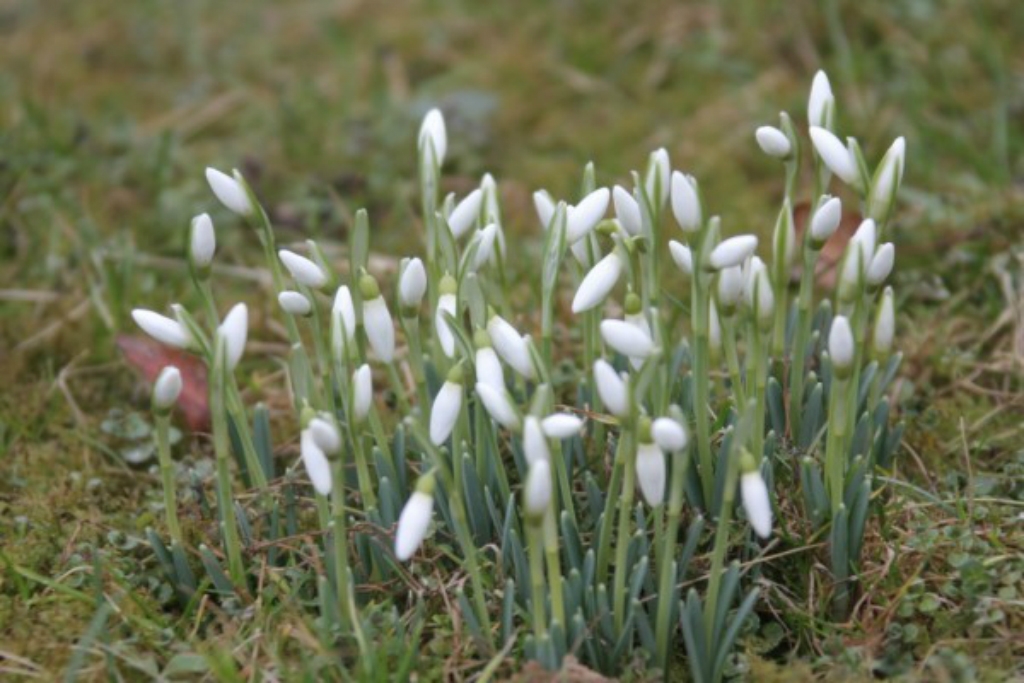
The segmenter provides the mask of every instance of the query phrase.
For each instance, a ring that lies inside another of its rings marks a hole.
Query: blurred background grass
[[[939,496],[975,492],[1020,495],[1015,478],[1024,465],[1020,387],[1024,337],[1021,263],[1024,211],[1024,8],[1018,0],[901,0],[693,3],[662,0],[518,2],[281,2],[6,0],[0,3],[0,376],[0,533],[8,557],[46,577],[66,571],[77,544],[134,524],[153,483],[113,460],[96,434],[112,407],[144,406],[144,393],[113,347],[117,332],[133,332],[127,313],[136,303],[159,308],[186,292],[183,254],[189,217],[209,210],[218,224],[219,264],[256,265],[255,237],[215,203],[201,174],[204,167],[241,168],[271,211],[283,242],[310,236],[341,243],[355,208],[369,208],[375,249],[401,255],[419,249],[414,134],[426,109],[441,105],[449,123],[448,189],[462,192],[490,170],[502,186],[507,231],[529,238],[538,232],[529,193],[543,186],[559,197],[575,197],[583,163],[594,160],[600,183],[625,182],[655,147],[666,146],[675,166],[699,177],[711,211],[723,214],[725,232],[770,231],[781,189],[780,171],[754,145],[753,130],[785,109],[803,122],[810,79],[819,67],[829,72],[837,96],[840,132],[858,134],[873,163],[897,134],[908,138],[908,168],[896,226],[899,261],[895,283],[901,308],[909,429],[907,477]],[[18,600],[10,579],[0,578],[0,644],[59,671],[92,613],[49,591]],[[217,290],[251,301],[258,339],[276,339],[266,320],[277,313],[269,296],[254,296],[249,280],[227,277]],[[911,658],[923,659],[934,641],[971,635],[955,620]],[[528,275],[532,241],[514,242],[513,267]],[[886,633],[867,633],[868,648],[884,648]]]

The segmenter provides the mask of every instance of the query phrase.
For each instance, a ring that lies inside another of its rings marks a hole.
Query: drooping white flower
[[[248,315],[247,306],[242,302],[232,307],[220,326],[218,332],[224,338],[226,370],[231,371],[236,367],[243,354],[247,339],[248,325]]]
[[[300,292],[292,290],[286,290],[278,293],[278,300],[280,305],[284,311],[291,315],[300,316],[307,316],[312,310],[312,305],[308,298]]]
[[[337,453],[341,447],[341,437],[335,424],[331,421],[322,417],[314,417],[309,423],[306,430],[310,433],[316,446],[320,448],[326,454],[330,454]]]
[[[190,255],[193,265],[199,269],[207,268],[211,265],[216,249],[216,236],[212,220],[208,214],[202,213],[192,218],[190,229]]]
[[[868,266],[865,276],[865,280],[868,286],[873,288],[881,285],[888,277],[894,266],[895,251],[893,243],[885,243],[877,249]]]
[[[539,459],[530,464],[523,492],[524,506],[527,517],[535,520],[543,517],[551,503],[553,490],[552,476],[550,464],[547,459]]]
[[[445,381],[434,400],[430,417],[429,432],[432,443],[439,446],[447,440],[451,433],[461,411],[463,395],[463,384],[450,379]]]
[[[493,348],[489,346],[482,346],[476,349],[474,361],[476,380],[497,389],[505,390],[505,384],[503,370],[497,354]]]
[[[353,416],[356,421],[360,422],[368,416],[373,404],[373,389],[372,372],[369,364],[364,364],[354,371],[352,379],[353,395]]]
[[[824,128],[831,128],[835,113],[835,101],[829,80],[824,71],[820,70],[814,76],[808,102],[808,117],[809,125]]]
[[[389,363],[394,359],[395,343],[394,325],[384,297],[378,293],[376,297],[363,300],[363,324],[366,336],[372,349],[383,362]]]
[[[428,142],[432,144],[435,164],[439,167],[443,165],[447,149],[447,138],[445,122],[443,115],[439,109],[435,108],[429,111],[424,118],[421,125],[418,138],[418,145],[422,153],[424,153]]]
[[[187,328],[177,321],[168,317],[146,309],[133,309],[132,316],[138,326],[151,337],[160,342],[181,349],[188,349],[192,344],[192,338]]]
[[[792,154],[792,146],[791,142],[784,132],[778,128],[773,126],[761,126],[755,130],[756,141],[761,149],[766,155],[779,159],[786,159]]]
[[[318,289],[324,286],[328,281],[327,274],[313,261],[294,252],[282,248],[278,253],[280,259],[293,278],[301,284],[314,289]]]
[[[849,150],[833,133],[824,128],[814,126],[810,127],[810,134],[814,147],[828,169],[848,185],[855,186],[859,183],[859,174],[856,162]]]
[[[709,258],[709,263],[712,269],[719,270],[740,265],[755,252],[758,244],[758,238],[753,235],[739,235],[727,239],[718,244],[712,251]]]
[[[623,270],[623,263],[617,252],[613,251],[596,264],[585,276],[578,289],[572,303],[572,312],[579,313],[589,310],[601,304],[618,282]]]
[[[642,221],[640,208],[638,203],[630,193],[620,186],[615,186],[613,190],[613,198],[616,216],[624,229],[630,236],[635,236],[640,234],[642,230]]]
[[[566,216],[566,239],[569,244],[575,243],[587,235],[599,223],[606,213],[609,204],[610,194],[608,188],[598,188],[582,199],[576,206],[568,206]]]
[[[654,441],[665,453],[672,453],[681,451],[686,447],[688,440],[685,428],[676,420],[670,417],[661,417],[652,421],[651,432]]]
[[[546,230],[549,226],[556,210],[556,205],[550,194],[545,190],[538,190],[533,193],[534,206],[541,224],[542,230]]]
[[[343,285],[338,289],[332,304],[332,315],[331,320],[332,324],[331,333],[332,348],[336,355],[340,356],[344,348],[350,348],[355,339],[356,325],[356,315],[351,292],[347,286]]]
[[[471,266],[471,271],[475,272],[485,264],[491,257],[494,253],[494,247],[499,230],[497,223],[491,223],[479,231],[475,239],[479,242],[478,247]]]
[[[418,309],[427,290],[428,282],[424,264],[420,258],[414,257],[407,262],[399,280],[399,300],[402,307],[410,310]]]
[[[511,430],[517,430],[520,425],[520,418],[505,388],[497,387],[482,381],[478,381],[475,386],[475,390],[489,416],[500,425]]]
[[[895,311],[892,287],[887,287],[883,293],[878,309],[875,320],[872,341],[872,348],[877,355],[884,356],[888,355],[891,351],[893,344],[895,329]]]
[[[455,317],[456,313],[457,298],[455,293],[446,293],[439,296],[435,318],[435,327],[442,350],[447,358],[453,358],[455,351],[455,338],[445,314]]]
[[[527,379],[532,378],[534,373],[528,342],[514,327],[500,316],[495,314],[488,321],[487,328],[493,347],[500,357],[517,373]]]
[[[666,463],[663,451],[653,442],[639,444],[637,452],[635,465],[638,485],[645,500],[653,507],[660,505],[664,499],[666,472]]]
[[[331,493],[332,485],[332,476],[329,462],[324,451],[317,443],[313,433],[310,429],[302,430],[300,441],[300,449],[302,462],[314,488],[321,495],[326,496]]]
[[[433,494],[417,489],[411,496],[403,508],[397,524],[395,540],[395,555],[398,560],[404,562],[410,559],[423,542],[431,522],[434,503]]]
[[[852,368],[855,353],[853,333],[848,320],[845,316],[838,315],[833,319],[828,339],[828,350],[833,368],[839,370],[848,370]]]
[[[550,449],[540,421],[536,416],[530,415],[524,418],[523,431],[523,451],[526,461],[531,465],[539,460],[550,460]]]
[[[691,249],[687,246],[675,240],[670,240],[669,245],[670,255],[677,266],[683,273],[689,276],[693,274],[693,258]]]
[[[765,539],[770,536],[772,527],[772,513],[768,490],[759,470],[755,469],[742,474],[740,483],[742,503],[749,522],[754,531],[760,538]]]
[[[476,223],[483,198],[483,192],[478,188],[471,192],[455,206],[448,218],[448,224],[454,237],[459,239]]]
[[[562,412],[550,414],[541,420],[541,429],[548,438],[562,440],[570,438],[579,434],[583,426],[583,420],[575,415]]]
[[[905,141],[904,137],[899,137],[892,144],[880,163],[872,183],[868,200],[868,215],[878,222],[884,223],[891,211],[894,200],[902,179],[905,161]]]
[[[183,382],[181,374],[178,368],[174,366],[167,366],[162,369],[154,385],[152,393],[152,404],[155,411],[160,412],[165,412],[171,409],[177,401],[183,387]]]
[[[207,167],[205,172],[207,181],[211,189],[219,201],[232,212],[241,216],[249,216],[253,211],[247,192],[238,180],[236,171],[236,177],[232,177],[214,168]]]
[[[702,212],[695,180],[690,176],[685,175],[678,171],[673,171],[671,179],[671,204],[674,216],[678,225],[684,232],[691,233],[699,231],[702,224]]]
[[[629,412],[629,394],[626,384],[609,363],[602,359],[598,359],[594,366],[594,380],[599,395],[605,407],[614,415],[621,418],[628,416]]]
[[[744,292],[744,279],[742,266],[739,265],[723,269],[718,273],[717,286],[718,302],[722,307],[724,313],[728,314],[739,304]]]
[[[644,184],[645,193],[655,209],[663,208],[668,200],[670,191],[670,181],[671,168],[669,154],[665,148],[660,148],[650,154]]]
[[[841,221],[842,213],[842,207],[841,200],[837,197],[829,197],[825,195],[815,211],[811,220],[811,238],[819,246],[828,240],[837,229]]]
[[[654,352],[654,343],[650,336],[637,327],[623,320],[603,320],[600,325],[600,333],[606,344],[615,351],[631,358],[645,359]]]

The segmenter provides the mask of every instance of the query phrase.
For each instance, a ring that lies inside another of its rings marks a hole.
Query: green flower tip
[[[363,301],[370,301],[380,297],[380,288],[375,278],[364,270],[361,273],[358,284]]]
[[[454,277],[447,273],[442,278],[439,285],[439,292],[441,295],[450,294],[456,294],[458,289],[458,284]]]

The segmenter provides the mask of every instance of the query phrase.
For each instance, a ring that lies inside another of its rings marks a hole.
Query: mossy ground
[[[114,347],[115,334],[134,331],[127,314],[134,303],[159,309],[188,290],[182,253],[189,216],[210,209],[218,223],[219,263],[249,267],[258,263],[258,243],[211,200],[202,167],[241,167],[273,214],[282,242],[308,236],[340,244],[355,208],[369,208],[376,250],[403,255],[418,239],[414,137],[421,113],[438,102],[450,113],[449,188],[460,191],[491,170],[502,185],[507,228],[524,236],[517,292],[530,294],[535,227],[529,192],[542,185],[561,197],[575,193],[583,163],[595,160],[600,183],[623,182],[657,145],[669,148],[674,165],[695,174],[726,231],[770,231],[780,188],[779,170],[756,150],[751,131],[785,109],[802,118],[811,75],[824,66],[836,87],[842,130],[857,131],[873,160],[896,134],[908,139],[908,169],[896,229],[905,434],[891,514],[869,544],[863,601],[848,624],[829,624],[803,597],[767,590],[782,627],[750,634],[743,647],[756,680],[867,679],[880,674],[925,681],[1009,678],[1024,675],[1024,409],[1024,50],[1024,12],[1014,0],[741,3],[615,2],[245,2],[15,2],[0,6],[0,579],[0,677],[53,679],[65,671],[86,678],[216,675],[227,680],[256,677],[264,661],[296,675],[313,659],[327,656],[297,608],[254,609],[237,618],[183,624],[163,607],[141,531],[156,519],[157,477],[122,461],[119,441],[100,427],[112,409],[146,412],[146,393]],[[440,612],[431,623],[452,638],[422,643],[420,676],[467,677],[480,667],[450,616]],[[224,300],[248,299],[257,342],[276,342],[271,297],[254,294],[249,270],[238,270],[217,282]],[[281,390],[273,368],[252,364],[250,390],[263,396]],[[179,451],[200,457],[206,440],[189,438]],[[500,670],[510,675],[522,665],[510,660]]]

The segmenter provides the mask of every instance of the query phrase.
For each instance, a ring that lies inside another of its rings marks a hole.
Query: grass
[[[876,534],[868,548],[864,599],[848,623],[831,625],[768,576],[763,591],[778,618],[746,633],[739,664],[759,680],[894,676],[915,680],[1005,680],[1024,671],[1022,428],[1024,191],[1023,56],[1024,17],[1012,1],[793,3],[785,7],[657,2],[474,5],[454,2],[338,3],[315,0],[299,3],[6,3],[0,14],[0,383],[0,673],[27,678],[193,676],[246,680],[273,662],[283,679],[315,675],[330,659],[298,605],[243,611],[205,601],[182,614],[168,609],[143,532],[160,497],[156,474],[123,462],[124,440],[100,428],[112,409],[147,411],[147,393],[113,346],[116,333],[134,331],[126,314],[136,302],[159,308],[184,289],[188,270],[181,259],[189,216],[209,208],[218,224],[219,262],[241,267],[223,278],[251,304],[255,341],[278,344],[270,298],[252,293],[259,246],[211,200],[200,172],[203,166],[242,167],[270,209],[283,241],[309,236],[341,244],[357,207],[370,210],[376,250],[405,254],[418,235],[414,131],[425,108],[439,102],[451,115],[450,189],[462,191],[489,169],[502,184],[508,225],[532,238],[536,233],[529,192],[543,185],[558,197],[576,192],[581,164],[594,159],[601,183],[623,181],[601,170],[639,168],[653,147],[666,145],[675,164],[701,177],[708,204],[723,213],[726,232],[770,232],[779,188],[776,171],[751,141],[753,126],[774,121],[777,106],[802,113],[810,76],[824,66],[837,89],[843,125],[878,135],[862,141],[873,160],[895,134],[907,135],[910,161],[897,230],[902,390],[908,427],[886,537]],[[416,666],[422,678],[462,678],[480,671],[467,635],[442,603],[446,576],[421,578],[434,607]],[[282,380],[273,365],[250,364],[246,391],[271,403],[282,400]],[[382,613],[380,637],[400,659],[402,620]],[[200,464],[210,453],[205,437],[189,438],[176,451]],[[536,279],[524,268],[515,293],[525,301]],[[522,662],[502,661],[499,674],[514,677]],[[810,551],[789,566],[808,567]]]

